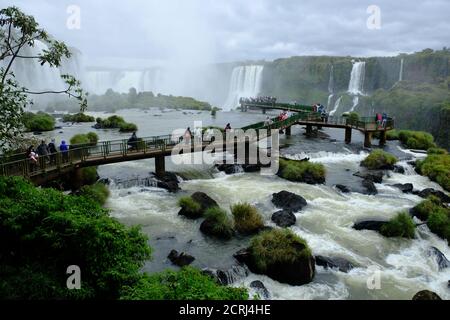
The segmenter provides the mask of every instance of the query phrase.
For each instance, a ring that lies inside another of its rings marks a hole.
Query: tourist
[[[231,131],[232,128],[231,127],[230,123],[227,123],[227,124],[224,129],[225,132]]]
[[[388,118],[386,113],[384,112],[383,111],[382,118],[382,127],[385,128],[386,128],[387,121],[387,117]]]
[[[36,151],[36,152],[41,160],[41,166],[44,167],[47,160],[48,154],[49,153],[48,151],[46,142],[43,139],[38,147]]]
[[[190,127],[188,127],[185,132],[184,135],[184,141],[186,144],[190,143],[192,137],[192,133],[190,129]]]
[[[50,155],[50,164],[56,164],[57,149],[56,148],[55,139],[52,139],[50,143],[48,144],[47,148]]]
[[[62,140],[60,145],[59,147],[60,151],[62,154],[62,161],[65,162],[63,163],[68,162],[68,157],[69,147],[66,143],[65,140]]]
[[[138,138],[136,134],[136,132],[133,132],[131,137],[128,140],[128,145],[130,146],[130,150],[137,150],[137,146]]]
[[[376,122],[378,127],[380,127],[382,123],[382,115],[379,113],[377,113],[376,116]]]
[[[34,149],[34,146],[32,145],[27,149],[26,154],[26,158],[30,160],[30,170],[31,172],[35,171],[37,163],[38,163],[38,156]]]

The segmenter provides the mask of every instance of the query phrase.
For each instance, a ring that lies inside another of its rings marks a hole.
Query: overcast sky
[[[56,37],[81,50],[88,65],[131,66],[163,61],[174,61],[187,64],[249,60],[269,60],[296,55],[347,55],[358,56],[393,55],[402,52],[413,52],[428,48],[439,49],[450,46],[450,0],[415,1],[411,0],[333,0],[316,0],[312,1],[296,0],[102,0],[1,0],[1,6],[16,5],[27,13],[35,16],[40,24]],[[369,29],[366,24],[370,16],[366,9],[372,4],[380,8],[381,24],[379,29]],[[80,9],[80,29],[69,29],[66,22],[69,17],[67,10],[69,5],[77,5]]]

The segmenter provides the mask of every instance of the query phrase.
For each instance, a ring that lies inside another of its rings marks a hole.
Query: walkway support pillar
[[[386,130],[384,130],[380,132],[379,146],[385,146],[387,138],[387,134]]]
[[[352,139],[352,128],[350,127],[346,127],[345,130],[345,142],[346,144],[350,144]]]
[[[266,109],[264,108],[262,108],[262,113],[265,114],[266,114]]]
[[[291,126],[290,126],[286,128],[285,131],[286,136],[291,136]]]
[[[307,136],[311,136],[312,134],[312,125],[306,125],[306,134]]]
[[[370,132],[365,132],[364,135],[364,147],[368,148],[372,147],[372,142],[371,144],[372,137],[372,133]]]
[[[160,178],[164,176],[165,174],[165,158],[163,155],[159,155],[155,157],[155,170],[156,176]]]

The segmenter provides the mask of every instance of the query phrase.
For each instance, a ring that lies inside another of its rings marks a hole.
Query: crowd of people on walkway
[[[255,103],[272,104],[276,103],[277,99],[276,97],[268,96],[263,96],[259,97],[251,97],[249,98],[241,97],[239,100],[240,103]]]
[[[386,128],[388,117],[387,113],[383,112],[384,113],[376,113],[375,118],[376,123],[378,128]]]
[[[61,151],[62,159],[62,163],[68,162],[68,156],[69,146],[64,139],[62,140],[58,148],[56,145],[55,139],[53,139],[47,144],[44,139],[35,149],[34,145],[29,146],[25,153],[25,157],[30,160],[31,168],[33,170],[37,169],[38,166],[44,167],[46,164],[53,165],[57,165],[57,153]]]

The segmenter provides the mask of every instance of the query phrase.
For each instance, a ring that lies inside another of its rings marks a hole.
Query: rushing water
[[[450,293],[446,283],[450,278],[450,268],[439,271],[436,261],[427,253],[430,247],[435,246],[450,258],[450,250],[446,242],[430,232],[425,224],[417,228],[415,240],[385,238],[374,231],[357,231],[351,228],[354,222],[364,219],[389,219],[402,210],[407,210],[421,201],[420,197],[410,194],[405,194],[389,185],[397,183],[413,183],[415,189],[420,190],[430,187],[442,190],[438,185],[415,173],[412,167],[407,164],[407,160],[422,155],[403,150],[397,143],[389,142],[385,149],[401,158],[400,165],[406,168],[406,174],[390,173],[381,184],[376,184],[380,194],[373,196],[361,194],[361,179],[352,175],[360,169],[359,163],[369,152],[362,148],[362,136],[355,131],[353,135],[353,143],[347,146],[343,143],[344,131],[336,129],[323,130],[330,138],[306,138],[301,127],[294,127],[290,138],[281,136],[283,145],[282,154],[291,158],[309,157],[311,161],[324,164],[327,171],[327,181],[325,185],[314,186],[286,181],[275,176],[263,176],[257,173],[241,173],[227,176],[206,165],[176,167],[167,159],[167,169],[179,172],[191,179],[180,182],[182,191],[174,195],[147,183],[138,186],[112,185],[107,207],[111,209],[111,215],[127,225],[141,224],[153,249],[153,259],[145,264],[144,270],[151,272],[174,268],[166,257],[172,248],[195,256],[194,267],[227,269],[236,264],[232,256],[236,251],[247,246],[250,238],[242,238],[224,242],[204,237],[199,230],[201,221],[188,220],[178,215],[177,198],[198,191],[205,192],[217,201],[221,207],[228,210],[233,203],[245,201],[257,206],[264,218],[266,225],[273,226],[270,215],[277,210],[270,201],[272,193],[285,190],[299,194],[309,202],[301,212],[296,213],[297,223],[290,229],[307,240],[314,254],[346,258],[358,267],[347,273],[317,267],[317,272],[313,282],[302,286],[291,286],[277,282],[265,276],[253,274],[246,275],[242,270],[234,273],[235,286],[248,286],[254,280],[260,280],[266,285],[273,299],[409,299],[420,290],[427,289],[437,292],[442,298],[449,299]],[[223,125],[230,121],[234,128],[266,118],[260,113],[219,112],[215,120],[207,113],[149,110],[146,114],[142,111],[125,111],[119,112],[126,120],[138,123],[141,136],[167,133],[170,129],[183,128],[200,119],[206,124]],[[154,163],[152,159],[108,165],[100,167],[100,175],[115,180],[148,177],[150,172],[154,170]],[[88,124],[64,128],[62,136],[67,137],[76,132],[90,131]],[[368,290],[367,282],[377,269],[380,276],[380,289]],[[101,139],[125,137],[116,131],[99,131]],[[345,184],[355,191],[349,194],[341,194],[333,186],[338,183]]]
[[[264,67],[261,65],[251,65],[247,66],[243,66],[235,67],[232,72],[228,97],[224,107],[227,111],[237,107],[239,103],[239,98],[244,97],[256,97],[259,93],[261,89],[262,75]]]

